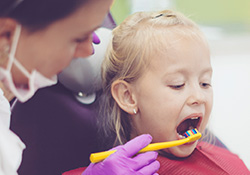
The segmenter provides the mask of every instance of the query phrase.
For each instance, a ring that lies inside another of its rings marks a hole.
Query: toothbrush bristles
[[[198,133],[198,130],[195,128],[196,129],[192,129],[185,132],[184,135],[186,138],[189,137]]]

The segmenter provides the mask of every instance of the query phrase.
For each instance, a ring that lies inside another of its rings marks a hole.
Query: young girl
[[[164,142],[182,139],[185,132],[192,128],[196,128],[203,134],[208,122],[212,107],[213,99],[213,92],[211,84],[212,70],[208,45],[203,35],[195,23],[181,14],[170,10],[158,12],[139,12],[129,17],[113,31],[113,38],[102,66],[103,90],[103,100],[101,113],[106,124],[103,128],[107,135],[115,134],[115,141],[114,145],[120,145],[141,134],[150,134],[153,138],[153,142]],[[158,174],[250,174],[243,162],[236,156],[224,148],[213,146],[207,143],[195,141],[190,143],[179,146],[166,149],[159,151],[159,155],[158,159],[161,164]],[[74,174],[73,170],[70,175]]]
[[[106,59],[104,60],[102,73],[103,77],[104,92],[103,113],[111,130],[105,132],[108,134],[115,132],[116,134],[115,145],[124,143],[140,134],[149,133],[153,138],[153,142],[162,142],[182,139],[185,132],[192,128],[196,128],[202,133],[204,132],[208,122],[212,107],[213,101],[213,92],[211,84],[212,70],[208,45],[203,35],[196,24],[181,14],[170,10],[158,12],[139,12],[129,17],[119,26],[113,32],[113,38]],[[250,174],[250,172],[239,158],[225,149],[202,142],[195,141],[184,145],[161,150],[158,159],[162,165],[158,174]]]

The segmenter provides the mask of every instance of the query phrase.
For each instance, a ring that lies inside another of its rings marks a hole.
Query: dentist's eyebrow
[[[98,26],[92,29],[87,32],[86,31],[84,35],[88,35],[92,33],[101,27],[101,25]]]

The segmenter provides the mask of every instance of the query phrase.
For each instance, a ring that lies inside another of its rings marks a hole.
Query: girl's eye
[[[205,88],[207,88],[211,87],[211,84],[207,83],[200,83],[201,86]]]
[[[185,85],[186,84],[182,84],[178,85],[169,85],[169,87],[173,89],[178,90],[184,87]]]

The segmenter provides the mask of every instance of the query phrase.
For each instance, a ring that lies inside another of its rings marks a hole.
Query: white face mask
[[[24,102],[31,98],[38,89],[44,87],[52,85],[57,83],[57,76],[55,76],[51,79],[49,79],[44,76],[38,72],[39,71],[34,70],[30,73],[27,71],[15,57],[15,53],[16,51],[17,45],[21,30],[21,26],[17,25],[13,38],[13,41],[11,46],[11,50],[10,50],[8,63],[6,69],[4,69],[0,67],[0,79],[9,89],[21,102]],[[16,87],[13,80],[11,73],[11,69],[13,64],[28,78],[28,87]]]

